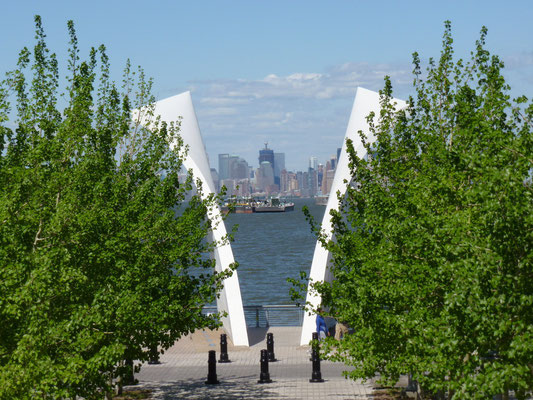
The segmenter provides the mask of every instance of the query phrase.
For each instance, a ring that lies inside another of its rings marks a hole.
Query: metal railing
[[[247,326],[252,327],[288,326],[301,326],[303,321],[304,311],[301,307],[294,305],[254,305],[250,306],[243,306]],[[217,306],[207,306],[203,308],[203,314],[213,313],[217,312]]]

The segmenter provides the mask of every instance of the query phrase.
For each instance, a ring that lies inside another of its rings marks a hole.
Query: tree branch
[[[35,253],[36,247],[36,246],[39,240],[42,240],[39,237],[42,231],[42,219],[41,217],[39,224],[39,228],[36,234],[35,239],[33,245],[33,250]]]

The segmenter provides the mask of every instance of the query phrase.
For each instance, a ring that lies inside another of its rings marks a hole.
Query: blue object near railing
[[[294,305],[254,305],[250,306],[243,306],[247,326],[252,327],[288,326],[301,326],[303,321],[304,311],[301,307]],[[217,306],[207,306],[202,309],[204,314],[217,313]]]

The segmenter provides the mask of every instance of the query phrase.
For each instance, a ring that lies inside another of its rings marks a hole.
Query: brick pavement
[[[325,361],[321,362],[322,377],[326,381],[322,383],[310,383],[312,368],[308,352],[308,346],[299,346],[300,327],[272,327],[268,328],[249,328],[250,347],[234,347],[228,337],[228,352],[231,363],[223,364],[217,362],[217,375],[220,385],[206,385],[208,350],[216,350],[218,360],[219,354],[220,331],[200,331],[182,338],[162,355],[158,365],[143,365],[141,371],[136,375],[141,387],[153,389],[155,399],[251,399],[255,398],[278,399],[372,399],[372,384],[352,381],[343,377],[341,372],[347,368],[342,365]],[[269,372],[273,382],[268,384],[258,384],[260,368],[260,349],[266,349],[266,335],[268,331],[274,334],[276,362],[269,363]]]

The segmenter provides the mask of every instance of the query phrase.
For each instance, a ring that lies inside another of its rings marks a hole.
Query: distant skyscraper
[[[324,167],[322,164],[318,164],[317,169],[317,180],[318,190],[321,190],[322,182],[323,178],[325,174],[324,171]]]
[[[285,153],[274,153],[274,176],[275,184],[280,185],[280,181],[281,171],[286,168],[285,167]]]
[[[234,173],[233,175],[234,166],[239,160],[239,156],[235,155],[230,155],[228,159],[228,174],[227,178],[231,179],[235,179]]]
[[[220,154],[218,155],[219,161],[219,167],[218,171],[219,179],[221,180],[228,179],[229,177],[229,158],[230,158],[229,154]]]
[[[318,169],[318,158],[314,156],[309,157],[308,180],[309,196],[313,197],[317,194],[319,190]]]
[[[316,172],[318,168],[318,158],[313,156],[309,158],[309,168],[313,168]]]
[[[273,168],[275,163],[274,156],[274,151],[268,148],[268,142],[265,143],[265,148],[260,150],[259,153],[259,166],[260,164],[265,161],[270,162]]]
[[[280,173],[280,192],[285,193],[289,191],[289,182],[288,177],[289,179],[288,173],[286,169],[283,169]]]
[[[260,150],[259,151],[259,163],[258,174],[256,178],[259,188],[266,191],[268,187],[272,186],[275,182],[274,173],[275,166],[274,151],[268,148],[268,142],[265,142],[265,148]]]
[[[300,189],[301,190],[304,186],[304,177],[302,172],[301,171],[297,171],[296,174],[296,179],[298,183],[298,189]]]
[[[325,180],[326,184],[325,192],[322,194],[327,194],[329,193],[331,195],[330,191],[331,189],[335,174],[335,170],[332,169],[327,171]]]
[[[309,168],[308,171],[308,177],[309,182],[308,184],[309,190],[309,194],[312,198],[313,197],[317,194],[318,190],[318,183],[317,172],[314,168]]]
[[[249,168],[248,164],[245,160],[241,158],[236,156],[234,160],[230,160],[230,168],[229,170],[231,179],[235,179],[239,180],[244,179],[249,179]]]
[[[236,181],[232,179],[222,179],[224,180],[220,180],[220,187],[224,186],[226,189],[226,194],[227,196],[231,196],[235,195],[235,190],[236,186],[235,183]]]
[[[334,155],[332,155],[330,159],[331,167],[332,170],[335,170],[336,169],[337,161],[338,160],[336,156]]]
[[[329,193],[327,175],[328,177],[328,171],[332,170],[330,161],[327,161],[325,167],[324,165],[321,183],[321,191],[323,195],[325,195]]]
[[[261,191],[268,191],[269,187],[274,186],[274,177],[272,165],[269,161],[262,161],[260,166],[257,170],[256,179],[256,188]]]
[[[300,195],[303,197],[310,197],[309,175],[309,173],[308,171],[304,171],[302,175],[303,175],[302,184],[303,185],[300,189]]]

